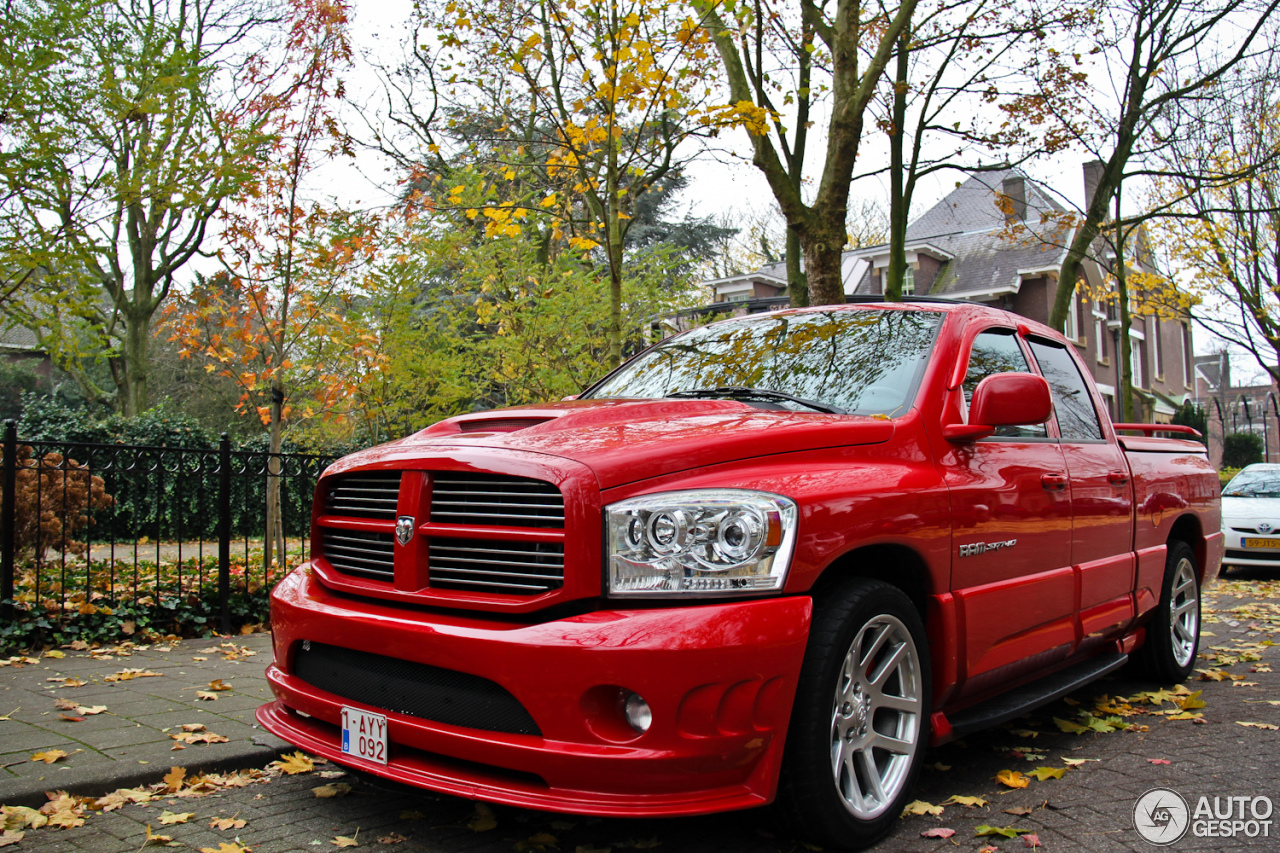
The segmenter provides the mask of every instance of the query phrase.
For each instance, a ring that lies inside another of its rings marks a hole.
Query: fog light
[[[652,724],[652,713],[650,707],[645,700],[633,691],[626,696],[624,711],[627,722],[637,733],[644,734]]]

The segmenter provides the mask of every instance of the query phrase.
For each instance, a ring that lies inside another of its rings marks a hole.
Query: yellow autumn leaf
[[[1280,726],[1268,723],[1252,722],[1245,722],[1237,721],[1237,725],[1273,731],[1280,730]]]
[[[944,810],[943,806],[931,804],[925,801],[916,800],[907,805],[903,810],[902,816],[911,815],[938,815],[942,814]]]
[[[329,842],[339,848],[344,848],[357,847],[358,843],[355,837],[337,836]]]
[[[54,749],[38,752],[30,757],[30,761],[41,761],[47,764],[52,764],[66,757],[69,754],[61,750]]]
[[[1030,782],[1028,778],[1018,771],[1008,770],[1002,770],[997,775],[997,781],[1006,786],[1012,788],[1025,788],[1029,786]]]
[[[344,796],[351,792],[352,786],[347,783],[336,782],[312,788],[313,794],[318,798],[336,798]]]
[[[1044,781],[1051,778],[1056,779],[1061,779],[1065,773],[1067,768],[1054,768],[1041,766],[1026,774],[1035,778],[1040,781]]]
[[[972,796],[952,795],[948,800],[944,801],[944,805],[953,804],[961,805],[970,808],[978,808],[985,807],[988,803],[987,799],[977,796]]]
[[[185,823],[195,816],[195,813],[174,813],[166,810],[159,816],[159,822],[163,825],[172,825]]]
[[[269,765],[287,775],[295,775],[314,771],[315,765],[311,758],[299,751],[285,756]]]

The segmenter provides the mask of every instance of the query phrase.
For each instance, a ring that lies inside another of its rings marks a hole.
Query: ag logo
[[[413,516],[398,516],[396,523],[396,540],[401,545],[407,545],[412,539],[417,525]]]
[[[1185,835],[1190,823],[1190,813],[1187,803],[1181,795],[1171,789],[1163,788],[1153,788],[1142,795],[1135,804],[1133,815],[1133,822],[1136,830],[1147,841],[1153,844],[1162,846],[1175,843]]]

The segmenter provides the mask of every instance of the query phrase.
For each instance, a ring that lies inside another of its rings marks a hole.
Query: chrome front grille
[[[401,476],[399,471],[371,472],[337,477],[329,487],[325,503],[325,515],[365,518],[395,519]]]
[[[562,586],[564,575],[564,544],[542,542],[530,543],[498,540],[458,539],[435,538],[430,545],[430,586],[438,588],[496,592],[511,594],[538,594]]]
[[[564,526],[564,499],[554,484],[526,478],[490,474],[459,472],[437,472],[432,477],[433,488],[431,518],[435,523],[544,528],[560,528]]]
[[[406,569],[425,557],[427,587],[444,592],[461,591],[509,596],[532,596],[563,588],[565,571],[565,498],[551,482],[499,474],[450,471],[416,471],[403,480],[407,489],[426,488],[422,495],[405,493],[404,513],[415,516],[419,531],[408,546],[415,550],[400,555]],[[402,471],[375,471],[338,475],[326,488],[319,552],[337,574],[393,584],[397,550],[395,531]],[[377,529],[355,530],[337,520],[344,517],[369,522],[358,526]],[[510,538],[519,530],[527,531],[520,540]]]
[[[322,554],[336,570],[343,573],[391,581],[394,575],[394,537],[391,533],[325,528],[322,532]]]

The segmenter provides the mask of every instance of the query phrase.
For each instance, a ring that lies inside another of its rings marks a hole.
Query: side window
[[[996,373],[1011,372],[1031,372],[1027,362],[1012,330],[992,329],[981,333],[975,338],[963,387],[966,406],[971,402],[973,393],[983,378]],[[1025,437],[1039,438],[1048,437],[1045,424],[1004,427],[997,428],[996,436],[1004,437]]]
[[[1061,436],[1063,441],[1098,440],[1104,438],[1086,381],[1066,349],[1043,342],[1032,340],[1030,344],[1034,356],[1050,388]]]

